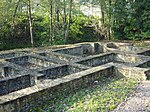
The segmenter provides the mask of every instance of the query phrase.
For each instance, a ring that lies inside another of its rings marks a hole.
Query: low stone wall
[[[23,56],[25,54],[22,52],[10,52],[12,53],[8,53],[0,54],[0,59],[11,58],[17,56]]]
[[[119,48],[117,44],[115,43],[108,43],[107,46],[108,48],[117,49]]]
[[[113,53],[105,53],[102,55],[100,55],[89,57],[79,61],[77,61],[77,63],[85,65],[94,67],[97,66],[108,63],[113,61],[114,59],[115,54]]]
[[[26,62],[28,62],[28,58],[30,57],[27,56],[22,56],[18,57],[14,57],[9,59],[6,59],[6,61],[10,61],[9,62],[21,65],[25,63]]]
[[[53,62],[47,61],[49,60],[42,59],[35,57],[29,56],[28,61],[29,63],[36,64],[37,65],[46,67],[51,66],[56,64]]]
[[[148,69],[133,67],[129,67],[123,66],[118,64],[117,66],[116,64],[115,74],[118,75],[122,75],[126,77],[132,78],[140,80],[146,80],[147,78],[145,72],[149,70]]]
[[[27,88],[23,90],[9,94],[8,98],[7,95],[0,98],[0,112],[27,112],[30,108],[47,100],[52,98],[59,93],[63,91],[69,92],[74,91],[78,89],[80,89],[80,87],[82,87],[94,82],[94,81],[99,79],[102,76],[114,75],[113,72],[114,70],[112,66],[100,66],[102,67],[97,67],[77,73],[61,78],[57,79],[46,84],[43,84],[38,86],[34,86],[30,88],[30,92]],[[24,93],[25,91],[29,91],[28,93]],[[38,92],[37,90],[38,87]],[[16,94],[19,93],[21,94]],[[13,96],[15,97],[10,97]]]
[[[136,63],[143,61],[145,58],[145,57],[135,55],[123,53],[117,53],[115,57],[115,60],[114,61],[120,62],[118,61],[123,62]]]
[[[2,67],[4,68],[0,68],[0,77],[4,77],[2,78],[8,77],[15,76],[20,74],[20,70],[15,69],[10,67]]]
[[[95,54],[103,53],[104,52],[103,47],[100,43],[91,43],[87,44],[78,44],[80,45],[76,44],[76,47],[68,48],[58,49],[60,50],[54,50],[54,52],[65,54],[77,56],[82,56],[83,57]]]
[[[54,52],[53,53],[49,52],[42,52],[44,53],[39,53],[39,55],[48,57],[49,58],[54,58],[68,62],[71,61],[79,59],[80,58],[72,55],[63,54]]]
[[[0,79],[8,77],[13,77],[26,74],[29,74],[27,69],[23,68],[24,67],[19,66],[16,64],[11,63],[6,61],[2,61],[4,62],[0,62],[0,66],[1,64],[0,69]]]
[[[95,54],[104,53],[104,49],[102,44],[98,43],[94,43],[94,50]]]
[[[150,56],[150,50],[147,50],[145,51],[137,54],[148,56]]]
[[[59,53],[72,55],[77,56],[83,55],[83,50],[82,46],[78,46],[76,47],[64,48],[56,50],[53,50],[53,52],[58,52]]]
[[[83,54],[81,55],[86,56],[94,54],[95,50],[94,48],[94,44],[93,43],[91,44],[81,44],[83,50]]]
[[[135,47],[131,46],[121,46],[120,45],[119,50],[125,52],[130,52],[135,53],[140,52],[144,50],[144,48]]]
[[[83,86],[87,86],[97,80],[102,76],[115,75],[113,76],[121,75],[125,77],[136,78],[140,80],[146,80],[150,76],[150,72],[149,68],[150,64],[150,60],[149,56],[143,56],[145,55],[149,55],[150,50],[142,48],[138,48],[134,47],[127,43],[116,43],[112,42],[106,43],[100,42],[89,42],[85,43],[81,43],[73,45],[69,45],[60,47],[54,47],[54,49],[49,49],[53,47],[40,48],[21,50],[16,50],[1,52],[0,57],[0,103],[0,112],[26,112],[32,107],[39,104],[43,104],[46,100],[54,97],[58,94],[64,91],[67,93],[71,92],[75,92]]]
[[[148,80],[150,80],[150,70],[148,70],[145,72],[147,79]]]
[[[144,68],[150,68],[150,60],[148,61],[147,61],[137,66],[137,67]]]
[[[34,79],[33,81],[30,75],[24,75],[22,76],[13,77],[9,78],[1,79],[0,82],[0,96],[6,94],[7,94],[14,91],[29,87],[33,84],[34,84]]]
[[[4,72],[4,67],[0,67],[0,79],[5,77]]]
[[[55,79],[59,77],[61,77],[74,73],[82,71],[83,69],[79,67],[70,65],[63,65],[61,66],[53,67],[49,68],[45,68],[45,69],[39,71],[39,73],[43,74],[45,75],[41,76],[47,79]]]
[[[42,59],[39,55],[39,57],[35,55],[36,56],[32,55],[28,55],[30,56],[25,56],[15,57],[10,59],[6,59],[6,61],[8,61],[12,63],[20,65],[29,69],[34,69],[46,67],[51,66],[55,66],[56,65],[55,62],[53,62],[48,59],[47,60],[43,58]]]

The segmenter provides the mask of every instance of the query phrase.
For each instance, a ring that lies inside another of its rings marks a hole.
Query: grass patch
[[[150,48],[150,42],[137,42],[139,43],[134,43],[134,46],[147,48]]]
[[[86,112],[84,111],[93,112],[99,111],[101,112],[114,110],[117,106],[120,103],[127,97],[129,93],[133,93],[135,90],[137,83],[137,81],[133,79],[123,78],[118,78],[110,77],[108,78],[104,77],[100,80],[96,81],[91,85],[86,88],[82,88],[81,90],[74,92],[76,93],[65,94],[65,92],[62,93],[56,97],[52,99],[47,101],[46,103],[39,107],[35,107],[35,108],[30,111],[32,112]]]

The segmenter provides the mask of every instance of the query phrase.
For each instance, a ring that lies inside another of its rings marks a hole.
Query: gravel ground
[[[134,95],[133,95],[126,99],[126,101],[120,104],[113,112],[150,112],[150,81],[143,81],[138,87]]]

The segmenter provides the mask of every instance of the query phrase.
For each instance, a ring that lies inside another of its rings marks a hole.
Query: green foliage
[[[115,39],[124,40],[122,39],[141,40],[150,39],[150,1],[148,0],[94,0],[90,1],[85,0],[81,0],[77,3],[73,2],[69,35],[67,39],[67,43],[72,43],[88,41],[97,41],[101,39],[113,39],[112,36]],[[70,0],[61,1],[59,0],[53,0],[52,5],[52,31],[50,31],[50,8],[49,1],[41,1],[43,0],[35,1],[31,0],[32,16],[33,30],[33,34],[34,42],[35,46],[47,46],[53,44],[53,45],[60,44],[66,44],[65,36],[67,29],[69,14],[69,8]],[[25,1],[20,0],[19,4],[18,3],[19,0],[10,0],[4,1],[0,0],[1,4],[0,5],[0,50],[10,49],[14,48],[31,47],[30,36],[30,30],[28,8],[27,9],[28,4],[28,0],[23,0]],[[80,9],[80,5],[82,4],[86,5],[90,3],[93,7],[99,5],[101,9],[103,13],[102,18],[95,17],[89,16],[88,17],[83,14]],[[52,43],[50,42],[52,38]]]
[[[69,40],[68,39],[69,43],[83,42],[88,41],[93,41],[97,40],[95,32],[93,27],[90,27],[90,26],[92,23],[92,19],[88,17],[82,15],[75,17],[75,16],[71,18],[75,18],[72,20],[72,23],[70,27],[70,31]]]
[[[36,15],[37,16],[34,15],[33,30],[34,34],[33,32],[35,44],[37,46],[45,45],[44,44],[49,41],[49,21],[48,17],[45,16],[45,17],[40,16]]]
[[[13,30],[12,21],[5,22],[3,25],[2,27],[1,25],[0,32],[0,41],[1,45],[0,46],[0,50],[2,50],[16,48],[28,47],[30,46],[29,42],[30,40],[28,30],[28,25],[25,23],[27,23],[27,19],[23,17],[17,17],[14,22],[15,23],[14,28]]]
[[[136,40],[149,39],[150,37],[150,12],[149,1],[146,0],[142,1],[141,0],[129,1],[128,1],[121,0],[116,2],[115,11],[115,17],[116,21],[113,27],[114,32],[115,32],[114,34],[117,38],[122,39],[129,39]]]

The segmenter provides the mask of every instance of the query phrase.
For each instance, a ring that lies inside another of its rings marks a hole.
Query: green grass
[[[98,112],[104,112],[114,110],[117,106],[120,103],[130,94],[134,92],[137,85],[138,84],[136,80],[132,79],[116,77],[117,78],[111,77],[104,77],[100,79],[102,80],[97,81],[91,85],[87,87],[75,92],[76,93],[65,94],[65,92],[62,93],[58,96],[53,99],[47,101],[46,103],[39,107],[34,108],[31,112]]]
[[[150,48],[150,43],[149,42],[145,43],[147,42],[138,42],[140,43],[135,43],[134,46],[147,48]]]

